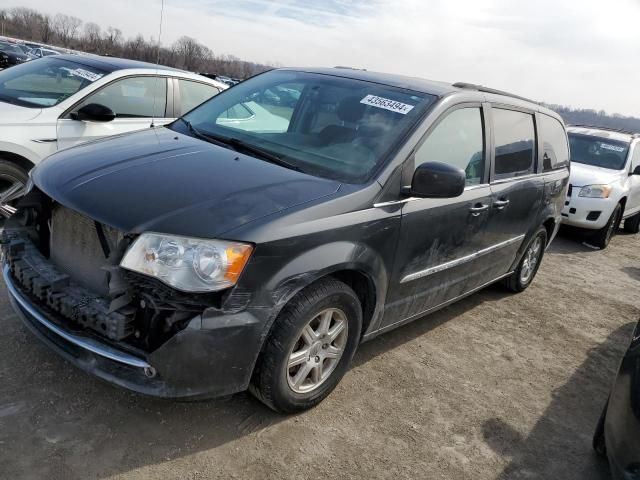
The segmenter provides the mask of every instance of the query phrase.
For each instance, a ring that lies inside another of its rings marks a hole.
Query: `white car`
[[[570,127],[567,129],[571,151],[571,164],[570,183],[564,208],[562,214],[564,224],[594,231],[589,243],[604,250],[623,219],[625,232],[636,233],[640,230],[640,135],[597,127]]]
[[[0,215],[7,217],[14,211],[11,203],[22,194],[28,178],[28,171],[46,157],[60,149],[103,137],[166,124],[229,87],[223,83],[195,74],[147,63],[109,57],[66,55],[53,55],[0,71]]]

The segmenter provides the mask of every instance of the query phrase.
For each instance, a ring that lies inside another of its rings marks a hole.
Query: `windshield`
[[[52,57],[25,63],[0,71],[0,101],[28,107],[40,108],[54,106],[105,75],[104,71],[91,67]]]
[[[625,167],[627,155],[629,148],[629,142],[620,141],[589,135],[584,135],[573,133],[568,134],[570,144],[571,158],[571,162],[580,163],[615,170],[620,170]]]
[[[215,136],[217,140],[234,140],[236,147],[241,143],[278,157],[289,165],[304,172],[350,183],[360,183],[367,180],[436,98],[430,95],[374,83],[328,75],[286,71],[271,71],[241,83],[215,97],[184,116],[192,128],[183,122],[173,123],[172,128],[188,135]]]

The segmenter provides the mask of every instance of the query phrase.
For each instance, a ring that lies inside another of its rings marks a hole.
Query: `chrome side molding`
[[[401,279],[400,283],[405,283],[437,273],[447,269],[455,267],[474,260],[480,257],[515,243],[520,242],[524,239],[525,235],[523,234],[499,243],[465,256],[419,271],[407,275]]]
[[[399,200],[391,201],[376,203],[374,203],[373,207],[376,208],[381,208],[391,206],[400,205],[413,201],[420,199],[417,197],[409,197]]]
[[[70,343],[95,354],[126,365],[143,369],[152,368],[147,362],[126,352],[119,350],[90,338],[80,336],[67,332],[47,319],[25,299],[15,286],[11,276],[9,266],[6,264],[3,268],[3,277],[10,295],[15,302],[38,322],[52,332]]]

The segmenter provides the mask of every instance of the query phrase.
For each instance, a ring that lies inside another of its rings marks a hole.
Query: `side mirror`
[[[82,121],[105,122],[113,121],[116,117],[116,114],[109,108],[103,105],[95,103],[91,103],[82,107],[76,112],[71,112],[71,119]]]
[[[464,191],[466,180],[466,176],[463,170],[445,163],[435,162],[427,162],[418,166],[414,173],[410,191],[410,195],[427,198],[453,198],[461,195]]]
[[[640,165],[636,166],[632,172],[632,175],[640,175]]]

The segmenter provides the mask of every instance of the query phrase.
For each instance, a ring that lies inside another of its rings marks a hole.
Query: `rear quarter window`
[[[564,128],[560,122],[554,118],[541,114],[538,118],[539,121],[538,130],[542,145],[543,171],[545,172],[560,169],[569,165],[569,148],[566,134]]]

